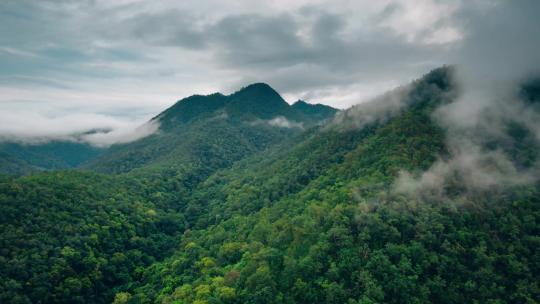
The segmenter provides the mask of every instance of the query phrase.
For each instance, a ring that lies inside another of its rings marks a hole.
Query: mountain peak
[[[240,91],[245,90],[268,90],[275,91],[269,84],[262,82],[256,82],[258,83],[253,83],[246,86],[241,89]]]
[[[186,123],[198,117],[203,114],[211,113],[225,106],[228,100],[227,97],[220,93],[215,93],[208,95],[193,95],[185,98],[179,101],[172,106],[161,113],[152,119],[159,119],[161,123],[161,128],[164,129],[172,128],[180,123]]]
[[[216,93],[208,95],[193,95],[183,99],[153,118],[153,120],[159,120],[161,130],[168,130],[172,129],[179,125],[183,125],[195,119],[212,116],[219,111],[225,112],[229,118],[248,120],[257,119],[269,120],[280,116],[293,121],[314,122],[320,121],[332,116],[337,110],[325,105],[315,104],[310,104],[303,101],[297,101],[293,106],[289,105],[269,84],[259,82],[248,85],[229,95],[224,95],[220,93]]]
[[[242,88],[229,96],[231,100],[228,106],[228,112],[240,114],[245,113],[253,114],[259,118],[266,119],[270,119],[280,115],[289,118],[296,118],[290,108],[289,104],[271,87],[265,83],[255,83]]]
[[[292,106],[296,107],[300,107],[308,106],[312,105],[304,101],[299,99],[295,102],[294,102]]]
[[[275,90],[269,85],[265,83],[260,82],[258,83],[254,83],[246,86],[242,88],[238,91],[231,95],[247,95],[251,97],[274,97],[279,96],[280,99],[279,93]]]

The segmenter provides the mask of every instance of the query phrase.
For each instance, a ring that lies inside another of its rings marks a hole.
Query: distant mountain
[[[268,85],[263,83],[256,83],[243,88],[229,96],[229,101],[225,109],[228,114],[235,116],[247,118],[256,118],[269,120],[279,116],[285,117],[287,119],[299,122],[303,122],[303,116],[292,107],[272,88]]]
[[[273,89],[268,85],[261,82],[247,86],[228,96],[218,93],[207,95],[194,95],[181,100],[152,119],[151,123],[159,123],[159,132],[152,136],[128,144],[116,145],[110,148],[97,148],[88,144],[68,141],[54,141],[43,143],[24,144],[15,142],[0,143],[0,173],[15,174],[25,174],[37,171],[76,168],[80,166],[104,172],[127,172],[140,167],[152,165],[159,166],[169,166],[185,162],[199,164],[209,158],[218,163],[214,165],[220,167],[271,145],[333,116],[337,110],[327,106],[303,103],[291,106]],[[224,149],[228,145],[218,143],[227,139],[231,144],[230,149]],[[88,133],[102,131],[103,130],[93,130]],[[208,153],[198,154],[206,149]]]
[[[291,106],[272,88],[268,85],[264,83],[256,83],[245,87],[232,94],[227,96],[220,93],[216,93],[209,95],[194,95],[181,100],[157,116],[153,119],[161,124],[161,130],[167,130],[176,127],[180,124],[185,124],[197,118],[203,118],[209,115],[225,115],[235,120],[242,120],[246,121],[258,119],[266,120],[270,120],[277,117],[283,117],[294,122],[303,123],[310,125],[315,122],[318,122],[329,118],[335,114],[337,110],[331,107],[318,104],[313,105],[300,101]]]
[[[227,97],[219,93],[208,95],[194,95],[181,100],[155,117],[153,120],[159,122],[161,130],[169,130],[182,124],[187,123],[196,118],[208,115],[224,107],[227,102]]]
[[[329,106],[321,104],[309,104],[304,101],[299,100],[292,105],[295,110],[301,113],[305,116],[316,121],[323,121],[332,117],[338,112],[338,110]]]
[[[7,153],[0,151],[0,174],[17,175],[23,175],[37,172],[39,169],[16,157]]]
[[[35,143],[27,144],[15,142],[6,142],[0,143],[0,151],[1,154],[0,173],[21,174],[37,171],[74,168],[87,161],[96,157],[102,153],[103,149],[87,144],[68,141],[59,141],[57,140],[44,143]],[[25,169],[13,170],[14,164],[20,164],[16,167],[24,168],[20,165],[25,164]]]
[[[204,171],[206,175],[220,168],[226,167],[238,160],[298,134],[303,130],[331,117],[337,110],[327,106],[315,105],[290,106],[273,88],[263,83],[256,83],[243,88],[233,94],[225,95],[218,93],[207,95],[194,95],[181,100],[155,117],[150,122],[160,124],[159,130],[153,135],[131,143],[113,146],[100,157],[88,163],[85,168],[106,172],[123,173],[142,168],[175,168],[182,167],[184,172]]]

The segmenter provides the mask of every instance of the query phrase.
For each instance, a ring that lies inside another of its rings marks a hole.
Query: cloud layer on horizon
[[[470,45],[470,39],[483,23],[478,21],[495,12],[508,23],[515,18],[534,18],[504,12],[507,5],[525,6],[520,12],[535,12],[538,4],[533,1],[514,3],[501,0],[449,1],[435,0],[331,1],[286,0],[258,1],[237,0],[233,1],[204,0],[196,2],[125,0],[111,2],[103,0],[76,1],[66,0],[5,0],[0,5],[0,110],[3,116],[20,115],[20,119],[0,123],[0,134],[15,134],[49,129],[49,125],[37,126],[35,119],[25,119],[23,114],[68,119],[73,122],[64,125],[63,133],[75,132],[86,126],[85,120],[72,119],[78,116],[104,116],[122,122],[139,122],[156,114],[179,99],[195,93],[230,92],[251,82],[267,82],[291,102],[300,99],[344,108],[363,101],[419,76],[431,69],[447,63],[467,63],[480,49]],[[487,45],[496,45],[497,35],[479,37]],[[105,127],[97,118],[91,128]],[[501,48],[517,47],[502,44]]]

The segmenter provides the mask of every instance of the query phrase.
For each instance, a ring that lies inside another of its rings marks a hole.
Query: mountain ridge
[[[308,128],[280,128],[207,112],[169,130],[164,130],[130,145],[117,146],[116,160],[102,159],[103,168],[92,168],[95,172],[65,171],[49,172],[23,177],[0,177],[0,303],[112,303],[116,304],[183,303],[350,303],[534,303],[540,300],[537,277],[540,272],[538,237],[540,218],[540,185],[536,182],[467,191],[467,178],[449,167],[440,165],[452,157],[446,130],[433,115],[434,111],[456,101],[455,86],[450,69],[444,68],[432,71],[407,86],[376,99],[380,107],[367,103],[346,110],[323,126]],[[538,164],[539,147],[528,144],[535,139],[520,128],[508,131],[517,142],[509,141],[513,149],[506,152],[488,141],[484,152],[518,156],[528,168]],[[421,181],[434,188],[410,191]]]
[[[318,105],[304,105],[301,110],[296,106],[288,104],[272,87],[265,83],[255,83],[246,86],[228,95],[217,93],[206,95],[195,94],[182,99],[152,118],[148,122],[160,124],[156,134],[125,144],[115,144],[108,148],[94,148],[88,144],[72,142],[52,141],[44,144],[28,145],[23,145],[15,143],[6,143],[0,144],[0,151],[4,151],[17,165],[12,166],[5,162],[0,165],[0,172],[17,175],[30,173],[41,170],[100,167],[105,168],[98,163],[120,150],[128,150],[146,143],[151,144],[157,138],[165,138],[169,135],[177,133],[176,139],[170,139],[173,144],[179,142],[177,137],[187,133],[182,128],[202,128],[201,123],[213,124],[221,124],[226,123],[231,125],[223,129],[237,129],[254,128],[259,130],[251,135],[245,130],[239,132],[249,137],[248,142],[253,142],[254,146],[247,150],[264,148],[270,137],[275,136],[279,137],[288,136],[301,130],[286,130],[297,127],[308,128],[334,116],[337,110],[327,106],[323,108]],[[173,147],[163,147],[152,150],[156,153],[173,150]],[[63,148],[70,153],[81,155],[75,158],[59,150]],[[123,169],[113,169],[121,172],[128,172],[132,167]],[[140,157],[135,162],[148,163]],[[138,158],[134,154],[128,158]],[[193,142],[190,138],[185,140]],[[93,130],[89,132],[98,132]]]
[[[317,121],[327,119],[337,112],[337,109],[319,104],[313,105],[307,103],[300,105],[290,105],[282,98],[280,94],[269,85],[265,83],[260,82],[248,85],[228,95],[223,94],[218,92],[207,95],[202,95],[196,94],[182,99],[150,120],[162,123],[164,129],[169,129],[173,127],[175,123],[186,123],[198,116],[206,114],[209,115],[217,111],[222,110],[224,115],[229,115],[237,119],[258,119],[269,120],[280,116],[295,122],[311,124]]]
[[[235,156],[225,162],[229,164],[245,156],[273,145],[331,118],[338,111],[330,107],[325,107],[304,105],[301,111],[286,102],[275,90],[265,83],[254,83],[228,95],[217,93],[206,95],[193,95],[182,99],[153,118],[149,121],[160,124],[157,133],[127,144],[114,145],[100,157],[85,164],[84,168],[99,171],[125,173],[137,168],[157,165],[162,166],[170,166],[170,164],[178,164],[180,159],[194,163],[197,168],[205,167],[211,171],[206,165],[218,160],[224,160],[224,155]],[[223,147],[230,146],[222,141],[226,139],[236,143],[236,147],[229,147],[237,152],[223,154]],[[221,146],[214,143],[222,142]]]

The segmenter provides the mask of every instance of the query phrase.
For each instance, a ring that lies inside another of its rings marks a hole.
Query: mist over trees
[[[28,176],[2,176],[0,182],[0,303],[447,303],[532,303],[540,301],[538,274],[540,270],[540,190],[537,177],[539,142],[529,118],[538,115],[538,81],[531,81],[518,88],[509,106],[524,112],[484,111],[475,123],[458,129],[448,126],[442,114],[461,98],[455,67],[446,66],[432,71],[419,79],[367,103],[336,113],[316,106],[298,111],[299,106],[288,106],[274,90],[261,84],[234,93],[239,99],[222,95],[197,96],[183,100],[154,119],[161,119],[160,129],[149,137],[109,149],[79,170],[47,172]],[[284,121],[302,122],[302,128],[271,124]],[[249,111],[237,111],[235,100],[249,106]],[[502,123],[497,129],[485,128],[496,121]],[[268,108],[260,100],[269,100],[275,106]]]
[[[460,303],[528,304],[540,302],[540,0],[373,0],[291,1],[245,0],[158,1],[132,0],[112,1],[2,0],[0,8],[0,304],[62,303],[165,304],[299,303],[378,304]]]

